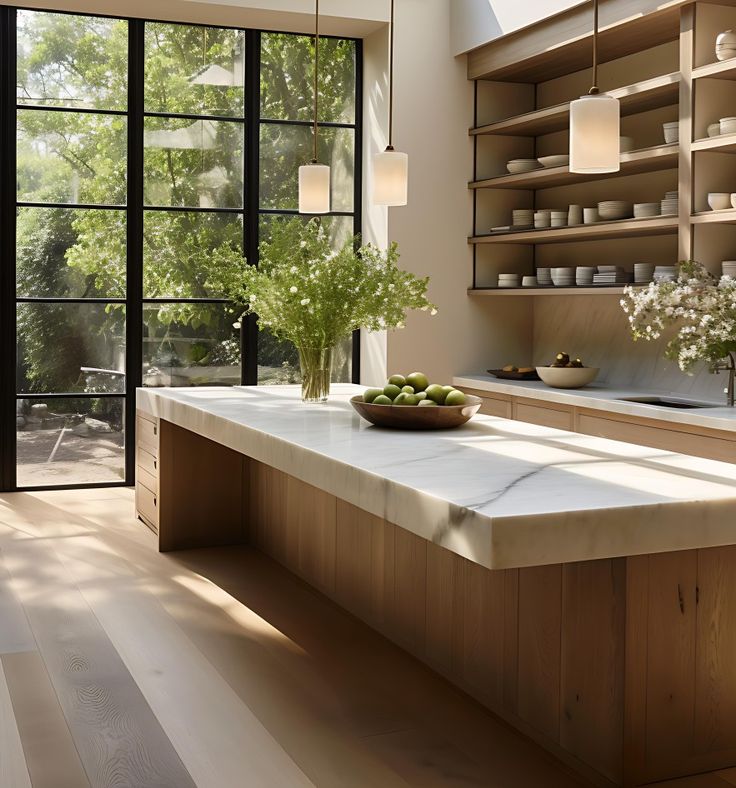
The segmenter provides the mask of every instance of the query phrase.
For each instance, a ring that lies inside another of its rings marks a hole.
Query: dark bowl
[[[361,395],[357,395],[349,400],[354,409],[365,419],[376,426],[396,429],[415,430],[434,430],[455,428],[469,421],[481,407],[482,401],[478,396],[466,395],[466,403],[462,405],[429,407],[393,405],[375,405],[364,402]]]

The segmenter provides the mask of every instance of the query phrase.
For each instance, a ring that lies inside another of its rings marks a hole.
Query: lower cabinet
[[[159,420],[139,410],[136,421],[137,431],[136,460],[136,513],[138,518],[156,533],[158,533],[159,519],[159,506],[158,497],[159,493],[158,474],[159,452]]]
[[[679,425],[658,420],[546,402],[542,400],[498,394],[475,389],[463,388],[465,392],[482,398],[481,413],[589,435],[632,443],[727,462],[736,462],[736,432],[732,432],[688,425]]]

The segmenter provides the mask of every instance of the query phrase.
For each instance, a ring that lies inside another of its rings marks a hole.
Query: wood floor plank
[[[0,785],[12,788],[31,788],[30,778],[9,691],[2,664],[0,662]]]
[[[0,654],[32,651],[36,650],[36,644],[21,604],[12,589],[9,575],[4,563],[3,553],[0,548]]]
[[[45,664],[87,775],[95,788],[127,788],[131,786],[161,786],[194,787],[194,783],[110,641],[52,550],[38,540],[14,544],[5,548],[6,564],[13,578]]]
[[[34,788],[84,788],[90,785],[42,659],[38,652],[17,653],[0,656],[2,668],[7,684],[31,782]]]

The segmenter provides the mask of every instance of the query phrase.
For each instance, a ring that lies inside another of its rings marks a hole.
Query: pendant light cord
[[[390,34],[389,49],[389,108],[388,131],[388,143],[387,150],[394,150],[392,142],[393,140],[393,88],[394,66],[394,29],[395,7],[394,0],[391,0]]]
[[[313,145],[313,156],[312,163],[318,163],[318,80],[319,58],[319,44],[320,40],[319,27],[319,0],[316,0],[315,23],[315,57],[314,80],[314,122]]]
[[[592,86],[589,92],[590,95],[595,95],[599,93],[598,82],[598,38],[599,16],[599,0],[593,0],[593,31],[592,52],[593,56],[592,79]]]

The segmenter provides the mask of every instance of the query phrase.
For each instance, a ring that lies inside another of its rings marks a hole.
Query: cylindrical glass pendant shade
[[[569,151],[570,155],[569,168],[570,172],[583,173],[604,173],[620,171],[620,105],[618,99],[602,94],[585,95],[570,103],[570,140]]]
[[[299,166],[299,213],[306,214],[324,214],[330,212],[330,166],[315,163]]]
[[[406,205],[408,200],[408,154],[388,149],[386,151],[376,154],[373,159],[373,203],[377,205],[396,206]]]

